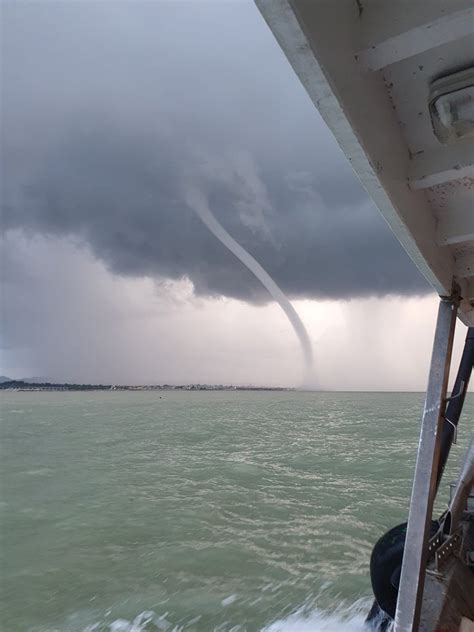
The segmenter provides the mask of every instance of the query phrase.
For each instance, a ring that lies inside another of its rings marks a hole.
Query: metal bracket
[[[439,573],[445,565],[448,560],[453,556],[459,556],[462,545],[462,531],[458,530],[446,539],[437,550],[435,554],[435,567],[437,572]]]
[[[457,399],[463,395],[465,388],[465,381],[461,381],[459,389],[457,393],[453,394],[449,397],[444,398],[444,405],[451,401]],[[447,423],[450,424],[453,429],[453,438],[452,440],[453,444],[457,444],[457,425],[453,422],[446,416],[444,418]]]
[[[428,547],[428,559],[431,559],[433,557],[443,541],[442,529],[438,529],[440,530],[429,540]]]
[[[446,403],[450,401],[458,398],[463,394],[465,386],[465,382],[463,381],[461,381],[460,386],[458,393],[449,397],[444,398],[444,402]]]
[[[453,436],[452,443],[456,445],[457,443],[457,425],[445,416],[444,418],[446,422],[447,422],[452,426],[453,430]]]

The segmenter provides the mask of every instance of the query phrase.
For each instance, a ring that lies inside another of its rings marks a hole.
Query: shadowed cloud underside
[[[196,295],[223,295],[252,302],[266,302],[269,296],[252,275],[213,237],[188,206],[183,181],[191,177],[208,197],[210,210],[235,239],[257,259],[290,298],[339,298],[427,292],[428,287],[371,204],[251,3],[178,3],[6,3],[4,9],[2,126],[4,130],[2,228],[72,239],[87,246],[113,273],[126,276],[192,280]]]

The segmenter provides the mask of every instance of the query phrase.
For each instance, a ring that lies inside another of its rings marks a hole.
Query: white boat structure
[[[254,0],[289,61],[370,196],[415,264],[440,296],[440,302],[407,525],[396,526],[376,544],[371,562],[372,582],[376,599],[368,621],[377,630],[392,629],[396,632],[473,632],[474,624],[474,440],[468,448],[458,481],[453,487],[448,511],[433,521],[433,503],[458,424],[474,360],[474,2],[470,0]],[[447,397],[447,385],[455,325],[458,318],[469,327],[464,352],[452,394]]]

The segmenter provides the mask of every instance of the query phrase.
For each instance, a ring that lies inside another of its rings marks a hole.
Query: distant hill
[[[7,381],[12,381],[12,379],[8,377],[4,376],[0,376],[0,383],[9,382]]]

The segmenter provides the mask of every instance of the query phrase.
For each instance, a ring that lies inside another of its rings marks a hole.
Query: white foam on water
[[[166,632],[174,630],[178,632],[179,627],[172,628],[172,624],[166,620],[165,615],[158,616],[154,611],[145,611],[141,613],[131,621],[120,619],[116,620],[109,625],[109,632],[144,632],[149,630]]]
[[[233,603],[237,600],[237,596],[236,594],[232,594],[227,597],[223,599],[222,598],[221,604],[224,608],[225,607]]]
[[[285,617],[268,624],[261,628],[259,632],[369,632],[364,623],[367,612],[367,600],[360,600],[348,607],[343,604],[334,611],[324,611],[317,608],[308,609],[304,607]],[[96,623],[88,626],[81,632],[131,632],[185,632],[189,629],[195,631],[200,629],[198,623],[200,616],[182,625],[174,625],[166,618],[168,614],[158,615],[152,611],[144,611],[132,620],[120,619],[108,623],[106,627]],[[222,624],[207,632],[246,632],[248,626],[232,624]]]
[[[316,609],[310,612],[296,612],[263,628],[260,632],[367,632],[367,628],[364,623],[366,617],[360,613],[346,615],[342,613],[335,612],[333,613],[320,611]]]

